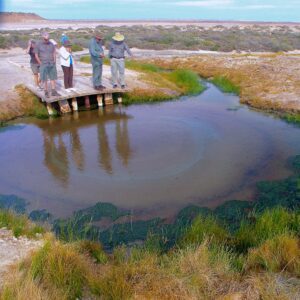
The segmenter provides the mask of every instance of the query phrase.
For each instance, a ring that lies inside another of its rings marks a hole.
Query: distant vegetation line
[[[95,28],[103,33],[105,46],[107,46],[115,31],[123,32],[130,47],[134,47],[142,49],[152,49],[159,50],[168,49],[191,50],[204,50],[229,52],[234,50],[239,51],[270,51],[274,52],[300,49],[300,26],[291,27],[284,25],[271,26],[251,25],[241,28],[237,25],[229,28],[219,25],[209,28],[199,27],[198,25],[176,26],[148,26],[137,25],[133,26],[122,26],[114,28],[110,26],[99,26]],[[31,30],[0,31],[0,48],[22,47],[26,47],[28,39],[33,38],[40,39],[40,30],[35,29]],[[82,28],[75,30],[71,28],[67,29],[52,29],[48,28],[52,38],[59,40],[62,33],[66,33],[70,38],[73,44],[77,46],[86,48],[93,33],[94,29],[88,28]]]

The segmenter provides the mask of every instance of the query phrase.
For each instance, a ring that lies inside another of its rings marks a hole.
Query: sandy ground
[[[258,25],[263,26],[273,26],[271,27],[286,26],[293,27],[300,26],[300,23],[294,22],[289,23],[277,22],[264,22],[220,21],[209,21],[193,20],[179,21],[158,20],[154,21],[140,20],[135,21],[117,20],[113,21],[105,20],[68,20],[70,21],[62,20],[42,20],[40,21],[36,21],[4,23],[0,23],[0,30],[26,30],[47,28],[56,29],[60,28],[65,29],[70,28],[74,29],[85,28],[94,28],[99,25],[106,26],[116,27],[125,26],[129,27],[138,25],[145,26],[162,26],[166,27],[179,26],[183,27],[186,26],[195,26],[205,28],[209,28],[222,25],[224,27],[229,28],[234,26],[238,26],[241,28]]]
[[[19,84],[25,84],[33,82],[33,78],[29,62],[30,56],[26,54],[24,49],[19,48],[15,48],[10,50],[0,51],[0,70],[1,78],[4,78],[0,82],[0,102],[12,100],[18,97],[18,96],[14,90],[14,87]],[[76,86],[76,76],[91,76],[92,72],[91,65],[83,63],[76,61],[74,72],[74,80]],[[139,74],[136,72],[128,70],[126,75],[129,87],[134,87],[136,84],[136,80]],[[104,66],[103,73],[103,77],[109,80],[111,79],[109,66]],[[62,81],[63,75],[61,67],[59,63],[59,58],[57,61],[58,79]],[[78,52],[75,56],[75,60],[79,56]],[[80,53],[81,54],[87,53],[87,50]]]
[[[5,272],[6,274],[11,266],[27,256],[31,252],[38,249],[43,245],[43,241],[39,240],[35,240],[24,237],[15,238],[10,230],[3,228],[0,231],[0,286],[2,285],[5,277]]]

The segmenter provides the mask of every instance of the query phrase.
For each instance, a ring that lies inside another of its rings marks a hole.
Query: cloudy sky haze
[[[92,19],[115,20],[137,20],[146,19],[156,20],[161,19],[172,20],[185,20],[189,19],[210,20],[238,20],[261,21],[289,21],[300,22],[300,0],[286,0],[284,1],[274,0],[193,0],[123,0],[31,0],[1,0],[1,11],[29,12],[34,12],[46,18],[55,19]]]

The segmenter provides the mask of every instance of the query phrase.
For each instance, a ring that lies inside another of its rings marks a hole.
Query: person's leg
[[[117,85],[117,64],[116,59],[112,58],[111,61],[111,70],[112,82],[113,86]]]
[[[33,74],[34,78],[35,85],[38,87],[39,85],[39,81],[38,74]]]
[[[123,59],[119,59],[118,62],[118,67],[120,79],[120,83],[123,88],[125,85],[125,60]]]
[[[100,72],[99,64],[97,63],[92,63],[93,73],[93,85],[94,87],[98,87],[100,84],[99,76]]]
[[[71,65],[69,69],[69,78],[68,83],[70,88],[74,87],[73,86],[73,65]]]
[[[64,85],[65,89],[69,88],[68,83],[68,72],[67,67],[63,66],[62,67],[64,78]]]
[[[100,82],[99,86],[102,86],[102,80],[103,66],[102,61],[99,66],[99,84]]]

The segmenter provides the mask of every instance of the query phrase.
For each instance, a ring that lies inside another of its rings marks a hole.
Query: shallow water
[[[255,191],[255,183],[260,180],[280,179],[292,174],[285,163],[289,157],[300,153],[300,129],[282,121],[239,105],[237,96],[223,94],[212,85],[208,85],[208,89],[201,95],[158,104],[109,107],[103,110],[88,111],[51,120],[26,120],[19,124],[0,130],[0,194],[14,194],[29,200],[28,210],[46,209],[56,217],[65,217],[70,215],[73,211],[91,206],[97,202],[110,202],[119,207],[129,209],[141,218],[147,218],[155,216],[171,217],[181,208],[190,204],[213,207],[227,200],[236,199],[251,200]]]

